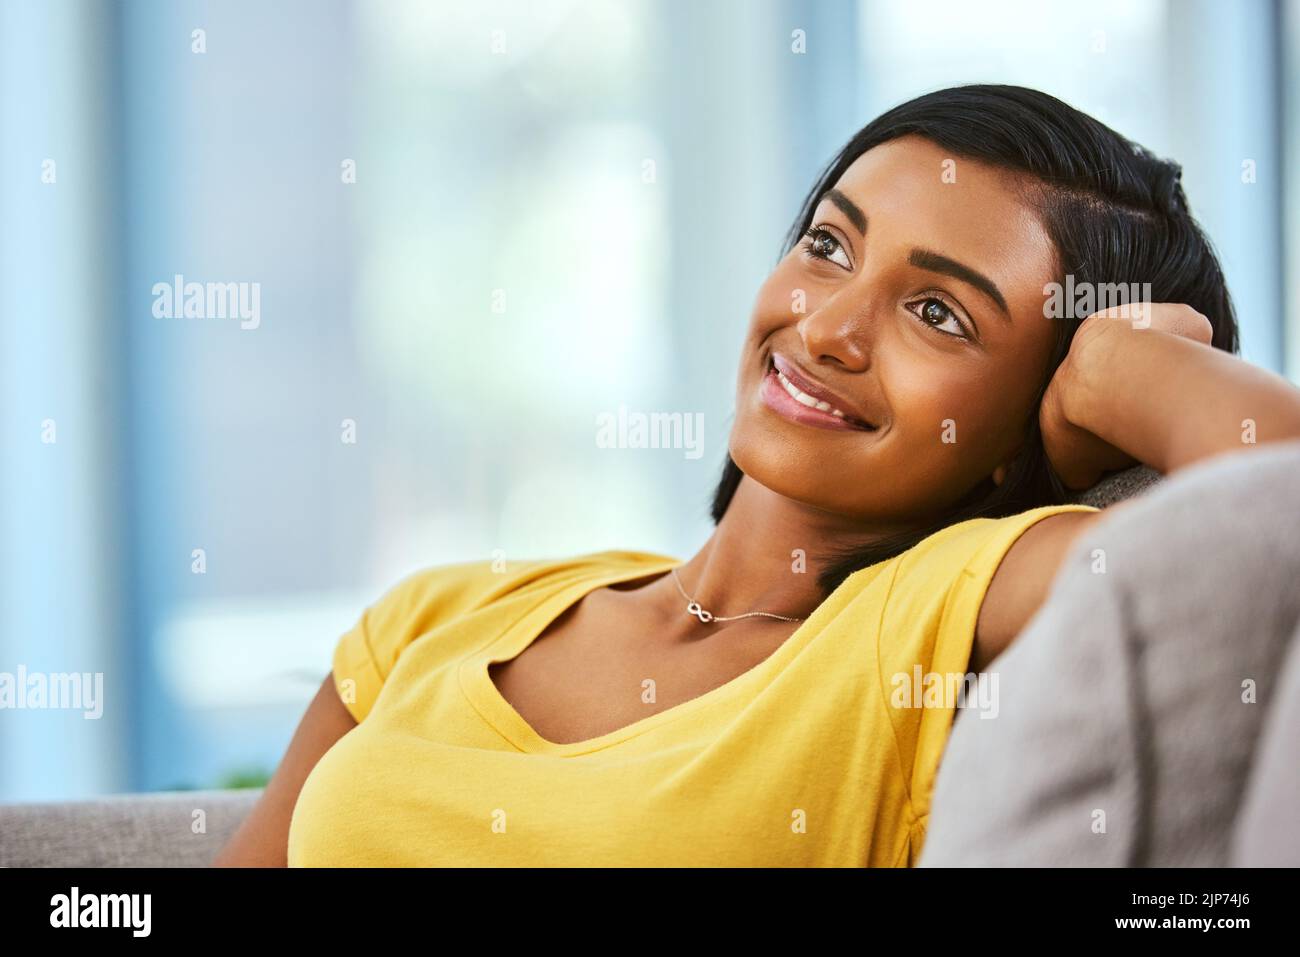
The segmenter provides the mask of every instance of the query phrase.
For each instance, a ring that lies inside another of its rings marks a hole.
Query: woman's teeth
[[[845,414],[825,401],[819,400],[803,392],[796,387],[778,370],[774,370],[780,383],[787,393],[797,401],[805,406],[829,413],[840,418],[844,418]]]

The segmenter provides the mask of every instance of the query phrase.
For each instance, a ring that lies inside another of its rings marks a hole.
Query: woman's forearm
[[[1063,393],[1065,418],[1164,474],[1220,453],[1246,448],[1253,444],[1300,438],[1300,390],[1283,378],[1228,353],[1176,335],[1148,328],[1135,328],[1129,321],[1109,319],[1090,332],[1072,352],[1069,386]]]

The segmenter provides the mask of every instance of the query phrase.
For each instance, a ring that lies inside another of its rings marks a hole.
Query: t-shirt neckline
[[[498,637],[464,659],[458,670],[459,685],[473,708],[510,743],[524,753],[558,756],[575,756],[601,750],[698,711],[751,685],[762,687],[779,673],[807,639],[810,623],[818,617],[816,611],[762,661],[733,678],[703,694],[593,738],[562,743],[543,738],[501,694],[488,673],[489,664],[513,659],[524,652],[561,614],[591,592],[605,586],[665,572],[686,564],[679,559],[641,553],[636,556],[636,565],[630,569],[585,576],[533,606]],[[659,559],[642,565],[643,558]]]

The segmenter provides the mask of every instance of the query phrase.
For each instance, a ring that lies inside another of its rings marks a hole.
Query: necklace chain
[[[703,623],[709,623],[715,621],[729,621],[758,616],[767,617],[788,622],[798,622],[804,620],[801,618],[789,617],[761,611],[752,612],[734,616],[717,616],[702,608],[699,603],[686,592],[681,583],[675,567],[671,571],[675,583],[679,591],[688,603],[686,609],[687,613],[695,616]]]

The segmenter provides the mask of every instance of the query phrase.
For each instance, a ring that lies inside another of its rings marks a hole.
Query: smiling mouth
[[[875,432],[878,427],[847,413],[827,400],[805,391],[779,368],[774,358],[770,357],[763,387],[763,401],[774,411],[786,418],[803,424],[832,429]]]

